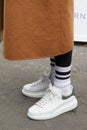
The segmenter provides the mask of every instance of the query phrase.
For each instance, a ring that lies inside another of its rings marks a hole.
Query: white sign
[[[74,0],[74,41],[82,41],[87,42],[87,0]]]

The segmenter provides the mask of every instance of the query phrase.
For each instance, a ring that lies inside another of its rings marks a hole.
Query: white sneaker
[[[30,97],[36,98],[40,98],[43,97],[44,93],[45,94],[47,88],[48,90],[49,83],[51,82],[48,76],[43,76],[42,78],[37,81],[30,84],[28,84],[24,85],[23,89],[22,90],[23,95]]]
[[[72,110],[76,108],[78,104],[76,97],[73,95],[69,96],[66,100],[65,97],[63,100],[63,96],[61,94],[60,90],[54,86],[53,86],[50,84],[48,89],[45,95],[34,105],[28,109],[28,111],[27,116],[32,119],[37,120],[45,120],[53,118],[59,115]]]

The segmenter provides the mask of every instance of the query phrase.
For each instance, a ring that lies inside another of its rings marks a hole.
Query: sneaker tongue
[[[60,89],[56,88],[58,87],[52,86],[52,84],[49,84],[49,88],[53,94],[59,97],[60,98],[62,98],[62,95]]]

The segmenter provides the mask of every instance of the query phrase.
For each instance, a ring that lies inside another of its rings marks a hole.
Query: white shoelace
[[[50,101],[54,99],[53,98],[56,96],[59,97],[60,100],[60,92],[58,93],[55,92],[53,88],[54,87],[49,87],[47,90],[47,94],[46,92],[45,96],[42,96],[44,97],[40,99],[36,104],[37,105],[40,107],[42,107]]]

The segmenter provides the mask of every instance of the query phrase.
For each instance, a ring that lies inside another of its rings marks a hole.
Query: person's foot
[[[24,85],[22,90],[22,94],[26,96],[35,98],[39,98],[43,97],[44,93],[45,95],[46,90],[48,87],[50,82],[51,82],[48,76],[43,76],[42,78],[37,81],[30,84],[28,84]]]
[[[72,110],[76,108],[78,105],[77,99],[76,98],[74,94],[73,96],[73,93],[67,97],[63,97],[59,89],[54,86],[53,86],[50,84],[48,89],[47,89],[46,93],[39,101],[34,104],[36,105],[34,105],[28,109],[27,116],[32,119],[37,120],[45,120],[53,118],[59,115]]]

